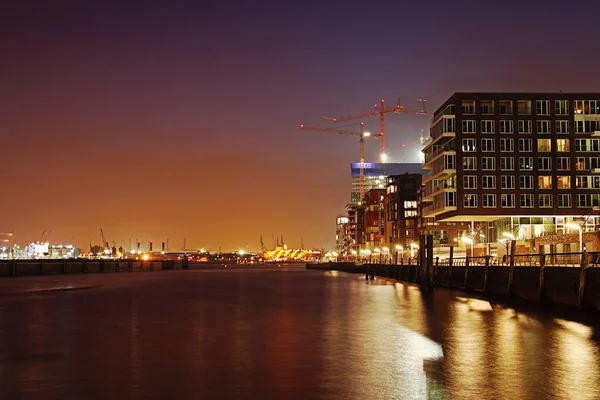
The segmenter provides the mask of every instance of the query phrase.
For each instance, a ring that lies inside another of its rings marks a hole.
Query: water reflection
[[[0,393],[3,398],[35,399],[56,398],[196,399],[201,398],[321,399],[420,398],[478,399],[597,398],[600,381],[600,354],[597,328],[570,321],[521,312],[440,288],[431,296],[423,296],[417,287],[382,279],[366,282],[363,276],[332,272],[324,273],[291,269],[279,270],[186,271],[156,274],[115,274],[70,277],[28,278],[0,281],[0,293],[13,293],[0,298]],[[88,290],[48,292],[45,287],[94,286]]]

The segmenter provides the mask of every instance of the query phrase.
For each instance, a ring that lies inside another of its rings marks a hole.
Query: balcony
[[[425,185],[429,182],[434,179],[439,179],[456,175],[456,169],[451,169],[444,165],[440,167],[434,167],[432,171],[422,176],[422,184]]]
[[[600,174],[600,168],[592,168],[591,171],[592,174]]]
[[[592,130],[591,135],[593,137],[600,137],[600,131],[595,131],[597,130],[593,131]]]
[[[449,185],[445,183],[437,184],[433,184],[429,185],[426,185],[423,192],[423,201],[432,201],[436,195],[443,193],[450,192],[456,192],[456,187],[453,185]]]
[[[422,169],[430,169],[432,163],[442,155],[444,154],[451,155],[456,155],[455,141],[453,140],[444,145],[440,146],[425,154],[425,161]]]
[[[437,202],[439,203],[434,203],[431,205],[423,208],[423,217],[434,217],[444,213],[457,210],[457,206],[449,206],[444,202]]]

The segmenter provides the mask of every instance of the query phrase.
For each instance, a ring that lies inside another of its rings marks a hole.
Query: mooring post
[[[485,256],[485,266],[484,275],[483,288],[483,292],[487,292],[487,286],[490,263],[490,256],[489,254]]]
[[[453,258],[454,246],[450,246],[449,259],[449,270],[448,287],[450,287],[452,286],[452,282],[453,262]]]
[[[514,276],[515,260],[516,241],[515,240],[511,240],[511,245],[509,271],[507,294],[508,297],[512,296]]]
[[[581,308],[584,306],[584,298],[586,282],[587,270],[589,261],[588,258],[588,253],[584,250],[581,257],[580,274],[579,286],[578,303],[578,307]]]
[[[545,260],[545,253],[544,246],[540,244],[540,269],[539,274],[538,295],[538,301],[542,299],[543,295],[544,282]]]

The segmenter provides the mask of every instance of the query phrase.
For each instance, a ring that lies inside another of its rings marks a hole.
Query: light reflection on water
[[[0,346],[0,394],[2,398],[36,399],[57,398],[98,399],[111,398],[150,399],[156,398],[367,399],[413,398],[484,399],[600,398],[600,355],[597,328],[572,321],[517,311],[444,289],[437,289],[432,297],[423,297],[417,287],[380,279],[365,281],[363,276],[332,272],[322,273],[291,268],[275,270],[180,271],[171,273],[127,274],[28,278],[0,280]],[[45,287],[90,287],[86,290],[47,292]]]

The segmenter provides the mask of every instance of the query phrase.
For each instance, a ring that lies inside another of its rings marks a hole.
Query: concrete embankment
[[[166,260],[149,261],[133,260],[104,260],[67,259],[63,260],[6,260],[0,261],[0,276],[8,277],[13,276],[53,275],[62,274],[101,273],[120,272],[140,272],[184,269],[188,267],[182,261]]]
[[[433,269],[433,284],[440,286],[476,292],[496,297],[517,298],[532,301],[579,307],[584,309],[600,311],[600,267],[571,267],[481,266],[438,266]],[[410,265],[370,264],[356,265],[349,263],[325,263],[323,264],[307,264],[306,269],[323,270],[335,270],[352,273],[369,274],[414,283],[419,283],[423,272],[419,265]]]

